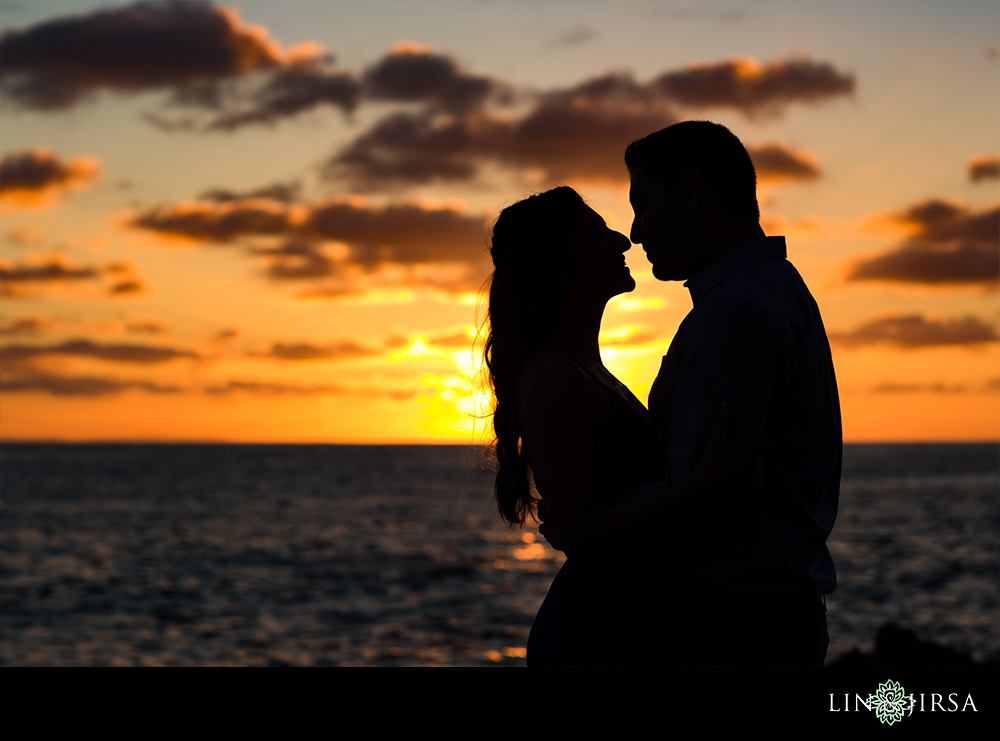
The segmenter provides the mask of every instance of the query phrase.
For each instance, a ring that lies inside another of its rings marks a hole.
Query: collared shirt
[[[688,575],[710,586],[738,593],[777,592],[820,595],[832,592],[836,585],[834,565],[826,544],[837,514],[842,454],[842,434],[838,392],[828,340],[817,305],[796,269],[787,261],[784,237],[764,237],[741,245],[686,281],[694,303],[671,343],[649,397],[651,418],[670,461],[672,481],[681,480],[695,472],[725,401],[733,407],[732,441],[742,444],[762,439],[770,442],[764,486],[738,495],[733,506],[712,511],[725,511],[682,557]]]

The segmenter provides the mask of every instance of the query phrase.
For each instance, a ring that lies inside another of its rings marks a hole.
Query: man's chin
[[[668,266],[654,264],[652,267],[653,276],[657,279],[663,281],[670,281],[683,280],[684,278],[677,275],[675,270],[673,270]]]

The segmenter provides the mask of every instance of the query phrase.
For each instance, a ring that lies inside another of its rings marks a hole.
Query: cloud
[[[42,334],[58,330],[63,325],[58,319],[47,316],[38,316],[22,315],[0,324],[0,335],[29,335]]]
[[[821,175],[818,162],[813,154],[804,149],[796,150],[779,142],[747,146],[759,181],[806,180],[816,179]]]
[[[970,160],[967,167],[970,180],[976,182],[986,179],[996,179],[1000,178],[1000,155],[980,155]]]
[[[556,35],[548,44],[552,46],[563,47],[569,47],[582,45],[600,37],[601,33],[586,23],[580,23]]]
[[[189,117],[171,120],[151,114],[145,116],[150,122],[167,131],[200,130],[232,131],[251,124],[270,125],[322,105],[330,105],[349,114],[363,101],[378,101],[422,104],[426,111],[463,112],[478,110],[489,101],[500,104],[509,103],[513,96],[510,86],[498,79],[467,73],[453,58],[412,42],[403,42],[396,45],[379,61],[360,75],[330,66],[330,57],[319,56],[298,60],[271,71],[262,85],[250,92],[231,90],[228,99],[204,94],[182,102],[200,104],[206,108],[229,109],[202,126],[197,119]]]
[[[263,199],[251,199],[222,202],[189,202],[170,207],[152,208],[140,214],[130,222],[131,226],[156,232],[161,235],[201,242],[228,243],[245,236],[284,235],[292,233],[295,227],[295,211],[284,203]]]
[[[831,65],[805,60],[763,64],[750,60],[739,60],[669,72],[647,83],[638,82],[627,72],[611,72],[574,85],[534,94],[531,106],[520,116],[505,116],[482,108],[445,112],[429,109],[391,113],[328,160],[325,173],[330,179],[346,178],[355,188],[374,189],[395,185],[471,180],[486,162],[533,172],[548,183],[574,178],[613,182],[626,177],[621,155],[631,141],[681,120],[677,105],[731,105],[750,113],[775,112],[794,102],[814,103],[853,91],[853,78],[836,71]],[[758,147],[762,177],[807,179],[819,176],[819,168],[812,154],[777,144]],[[727,88],[719,80],[731,78]]]
[[[431,48],[410,42],[401,42],[393,47],[386,56],[364,73],[365,96],[375,100],[425,103],[443,111],[456,112],[478,110],[491,97],[501,101],[509,100],[511,89],[504,82],[485,76],[467,74],[452,57],[434,52]]]
[[[274,125],[284,119],[324,104],[330,105],[347,112],[353,111],[357,105],[361,91],[361,83],[348,72],[328,69],[318,64],[292,66],[274,74],[268,82],[254,93],[248,107],[220,115],[207,125],[207,130],[232,131],[247,125],[256,124]]]
[[[218,102],[214,84],[260,71],[301,64],[320,55],[316,45],[304,45],[286,50],[271,39],[264,27],[244,25],[235,9],[215,7],[208,2],[141,2],[133,5],[47,21],[22,30],[8,30],[0,38],[0,81],[10,99],[21,107],[40,110],[68,109],[100,90],[131,92],[151,90],[172,90],[178,102],[212,106]]]
[[[0,259],[0,296],[13,297],[36,295],[39,289],[46,285],[88,281],[94,281],[100,278],[102,271],[92,266],[74,265],[63,257],[58,255],[16,264]]]
[[[993,206],[977,213],[958,203],[937,199],[931,199],[881,219],[909,231],[910,235],[902,244],[880,255],[857,259],[848,267],[847,281],[873,280],[932,285],[979,285],[994,290],[1000,282],[1000,252],[996,249],[1000,236],[1000,207]]]
[[[0,297],[23,297],[36,296],[48,286],[90,282],[98,283],[105,279],[110,279],[112,285],[101,289],[105,296],[115,297],[143,292],[147,289],[136,275],[136,269],[128,263],[110,262],[98,267],[72,264],[64,255],[30,256],[18,264],[0,259]]]
[[[23,365],[38,359],[55,356],[65,356],[89,358],[118,363],[129,363],[146,365],[163,363],[182,358],[195,359],[200,357],[194,353],[167,347],[156,347],[144,345],[122,344],[105,344],[95,343],[89,340],[71,340],[60,344],[44,346],[11,344],[0,347],[0,355],[5,365]]]
[[[254,253],[267,257],[269,262],[266,273],[269,278],[278,281],[294,281],[323,278],[338,274],[341,265],[324,254],[321,246],[301,239],[293,239],[278,247],[256,249]]]
[[[872,388],[872,392],[878,394],[923,393],[952,394],[981,393],[996,393],[1000,384],[1000,380],[994,379],[981,384],[977,387],[964,384],[954,384],[950,385],[940,382],[927,384],[911,383],[884,383]]]
[[[523,118],[512,118],[478,112],[461,115],[435,116],[427,112],[394,114],[382,120],[328,162],[326,173],[331,177],[346,177],[361,187],[378,187],[387,183],[422,183],[473,179],[482,163],[492,161],[511,167],[539,171],[549,182],[573,177],[600,180],[619,180],[626,176],[622,158],[626,145],[635,139],[679,120],[667,104],[624,73],[616,73],[588,80],[574,87],[543,93]]]
[[[851,348],[874,345],[889,345],[903,349],[912,349],[948,346],[971,346],[1000,341],[1000,335],[995,327],[971,316],[946,320],[929,319],[921,315],[908,315],[879,318],[863,324],[847,332],[829,334],[831,341]]]
[[[451,292],[474,290],[485,275],[487,259],[483,246],[488,228],[484,216],[466,213],[453,206],[409,201],[374,208],[355,196],[294,205],[260,199],[189,203],[151,209],[134,216],[129,225],[167,236],[208,243],[232,243],[263,238],[279,238],[283,242],[276,246],[255,246],[250,252],[267,259],[266,275],[276,281],[321,281],[303,295],[329,297],[355,295],[364,286],[425,285]]]
[[[170,237],[180,237],[195,241],[226,243],[249,237],[286,236],[312,241],[323,240],[340,242],[350,247],[353,261],[370,265],[382,262],[393,262],[409,264],[442,261],[467,261],[478,254],[486,233],[486,223],[482,216],[466,214],[456,208],[411,202],[372,207],[357,198],[335,199],[294,206],[258,199],[220,203],[196,202],[151,209],[138,215],[130,222],[131,226],[148,230]],[[290,243],[280,248],[259,250],[258,253],[276,257],[295,256],[312,259],[301,244]]]
[[[749,116],[780,113],[782,106],[795,102],[814,104],[833,97],[853,94],[855,87],[854,75],[837,71],[830,63],[815,62],[807,58],[793,59],[766,64],[747,58],[738,58],[711,64],[694,64],[685,69],[664,73],[652,83],[675,103],[690,107],[734,107]]]
[[[433,335],[428,338],[427,343],[430,347],[445,348],[467,348],[472,346],[474,341],[474,337],[469,335],[469,331],[462,331],[439,335]],[[403,343],[407,345],[410,341],[408,340]]]
[[[205,201],[225,202],[255,199],[264,199],[288,203],[298,201],[302,184],[294,182],[289,183],[277,183],[248,191],[240,192],[223,189],[212,189],[201,194],[198,199]]]
[[[11,229],[3,235],[9,242],[19,247],[30,246],[36,246],[42,244],[45,238],[44,231],[40,225],[36,224],[20,225]]]
[[[90,187],[100,179],[102,167],[97,160],[89,157],[80,157],[64,162],[48,149],[39,148],[5,155],[0,161],[0,197],[5,205],[13,207],[38,207],[52,204],[69,191]]]
[[[12,378],[0,379],[0,393],[8,394],[17,393],[44,393],[56,396],[74,396],[93,397],[108,396],[132,389],[137,389],[152,393],[178,393],[184,390],[176,386],[164,386],[147,381],[125,380],[105,377],[85,376],[68,376],[37,372],[26,376]]]
[[[269,351],[252,355],[256,357],[268,357],[288,361],[344,359],[382,354],[374,350],[349,341],[325,345],[315,345],[307,343],[286,344],[280,343],[274,343]]]
[[[230,381],[224,384],[205,387],[205,393],[216,396],[222,396],[238,393],[261,395],[291,395],[304,396],[328,394],[354,396],[369,398],[384,398],[402,401],[412,399],[419,391],[412,389],[391,389],[376,387],[353,387],[333,384],[315,385],[311,386],[292,384],[252,381]]]
[[[0,380],[0,394],[31,393],[41,393],[63,397],[100,397],[113,395],[132,390],[137,390],[157,394],[202,393],[212,396],[227,396],[235,394],[247,394],[263,396],[288,396],[339,395],[405,401],[414,398],[419,392],[413,389],[366,386],[357,387],[333,384],[307,385],[269,382],[232,380],[225,383],[196,387],[184,387],[159,384],[147,381],[98,376],[70,376],[33,370]]]

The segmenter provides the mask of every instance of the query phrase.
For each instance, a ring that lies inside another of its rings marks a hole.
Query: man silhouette
[[[625,154],[634,218],[630,240],[642,244],[658,280],[684,280],[695,304],[676,332],[649,396],[649,411],[669,460],[672,480],[682,480],[695,471],[723,402],[733,405],[733,442],[770,441],[765,481],[756,491],[743,493],[692,521],[684,542],[671,548],[669,558],[681,563],[684,575],[674,597],[686,616],[683,640],[689,665],[822,665],[828,644],[824,596],[836,587],[835,569],[826,544],[837,512],[842,452],[839,400],[829,345],[818,307],[795,268],[786,259],[784,237],[766,237],[759,224],[754,166],[740,140],[722,125],[704,121],[681,122],[630,144]]]

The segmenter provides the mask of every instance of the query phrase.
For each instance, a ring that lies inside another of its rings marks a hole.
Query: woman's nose
[[[615,238],[618,243],[619,241],[619,249],[623,252],[627,252],[632,246],[632,242],[623,234],[619,232],[615,232]]]

